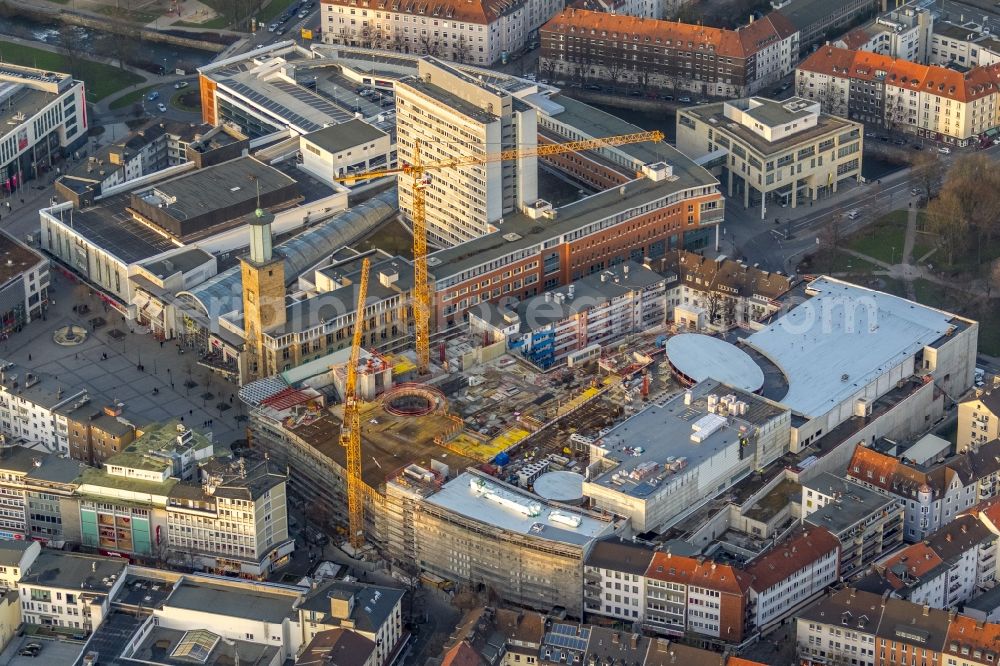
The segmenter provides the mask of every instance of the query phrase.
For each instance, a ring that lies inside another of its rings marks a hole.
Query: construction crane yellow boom
[[[429,172],[438,170],[532,157],[541,157],[644,142],[658,142],[664,140],[663,132],[653,131],[561,143],[542,144],[531,148],[518,148],[492,153],[474,154],[446,160],[423,162],[420,141],[415,141],[413,162],[394,168],[363,172],[336,177],[338,181],[347,183],[400,174],[411,177],[413,184],[413,201],[412,222],[413,230],[415,343],[418,373],[425,374],[429,371],[430,347],[429,343],[430,327],[431,289],[428,281],[425,206],[425,190],[429,182]]]
[[[350,357],[347,367],[344,395],[344,413],[340,436],[340,444],[346,448],[347,486],[349,526],[349,540],[354,549],[362,548],[365,540],[364,527],[364,492],[361,471],[361,437],[360,404],[356,394],[357,372],[364,331],[365,310],[370,264],[370,260],[366,257],[362,263],[357,305]]]

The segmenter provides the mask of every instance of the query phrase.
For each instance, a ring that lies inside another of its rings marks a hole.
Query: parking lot
[[[13,639],[6,649],[0,655],[0,666],[38,666],[38,664],[48,664],[54,666],[71,665],[79,656],[83,647],[83,642],[41,639],[33,636],[25,636]],[[42,648],[36,657],[18,656],[18,652],[26,645],[32,643],[39,643]]]

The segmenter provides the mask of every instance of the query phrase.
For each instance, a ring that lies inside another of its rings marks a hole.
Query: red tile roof
[[[1000,624],[984,622],[980,622],[970,617],[962,615],[956,615],[950,622],[944,647],[942,651],[944,655],[953,654],[962,654],[963,647],[968,647],[970,652],[977,650],[993,653],[994,657],[1000,650]]]
[[[791,23],[779,14],[772,14],[736,30],[730,30],[665,20],[651,19],[571,8],[561,12],[546,23],[541,30],[566,34],[578,33],[599,38],[605,35],[609,39],[632,39],[637,36],[660,40],[664,43],[689,50],[707,49],[719,55],[744,58],[775,42],[788,37],[796,32]]]
[[[906,582],[892,570],[897,565],[902,565],[906,570],[907,575],[918,580],[943,563],[941,557],[925,543],[921,542],[912,545],[904,549],[888,560],[884,562],[885,572],[884,577],[894,589],[899,590],[906,587]]]
[[[442,666],[481,666],[482,662],[479,654],[467,641],[463,640],[458,643],[446,652],[442,661]]]
[[[919,64],[878,54],[824,45],[797,66],[800,70],[835,76],[868,79],[878,78],[884,80],[885,85],[926,92],[957,101],[966,102],[981,98],[997,91],[1000,86],[1000,64],[973,68],[965,73],[941,66]]]
[[[764,591],[787,579],[800,570],[832,552],[838,552],[841,542],[831,533],[823,527],[812,527],[797,531],[779,545],[764,553],[748,564],[744,572],[752,577],[751,587],[759,591]]]
[[[751,577],[729,565],[715,563],[711,560],[672,555],[668,553],[656,552],[645,576],[658,580],[702,587],[730,594],[741,595],[747,590]]]

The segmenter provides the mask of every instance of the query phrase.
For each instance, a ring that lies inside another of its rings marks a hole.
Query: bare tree
[[[968,220],[964,217],[963,205],[955,192],[948,190],[943,190],[940,196],[933,200],[928,207],[927,213],[928,225],[929,230],[938,235],[941,241],[941,246],[946,255],[948,264],[953,266],[956,255],[966,246],[968,230]]]
[[[459,63],[465,63],[470,61],[472,47],[471,45],[464,35],[461,35],[455,44],[453,54],[454,52],[454,60]]]
[[[991,297],[993,289],[997,289],[1000,290],[1000,259],[995,259],[990,265],[990,270],[986,280],[986,293],[987,299]]]
[[[928,200],[935,196],[936,190],[940,183],[941,167],[941,161],[937,152],[921,151],[911,159],[911,176],[919,185]]]
[[[59,44],[65,54],[71,72],[75,77],[79,78],[83,50],[78,28],[67,22],[62,22],[58,27]]]
[[[435,57],[439,56],[439,44],[437,40],[433,40],[431,36],[427,35],[424,35],[419,38],[419,42],[421,47],[421,52],[426,55],[435,56]]]
[[[832,249],[837,249],[841,243],[843,238],[843,218],[838,214],[834,214],[823,226],[820,230],[819,235],[820,243]]]
[[[713,290],[708,292],[707,301],[708,319],[711,324],[717,323],[723,305],[722,301],[723,297],[716,291]]]
[[[611,58],[603,65],[613,89],[616,88],[618,83],[625,71],[625,66],[619,58]]]

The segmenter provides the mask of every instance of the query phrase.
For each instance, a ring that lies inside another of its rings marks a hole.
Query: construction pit
[[[379,492],[386,481],[411,464],[431,470],[445,464],[453,473],[472,466],[516,484],[521,470],[544,462],[545,471],[570,471],[582,473],[589,461],[589,441],[600,437],[606,430],[642,407],[640,368],[651,374],[653,392],[675,389],[659,363],[636,363],[634,353],[624,351],[609,356],[600,364],[595,360],[572,368],[564,367],[544,372],[507,353],[429,384],[401,383],[362,405],[362,478],[368,487]],[[346,465],[345,449],[339,444],[341,405],[336,405],[315,419],[294,428],[294,433],[342,468]]]

